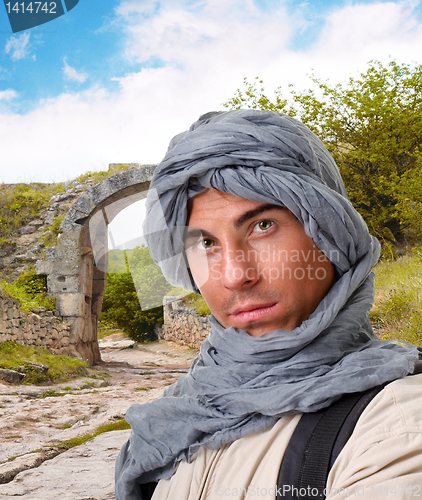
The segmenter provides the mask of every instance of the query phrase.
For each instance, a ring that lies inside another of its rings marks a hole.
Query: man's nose
[[[229,289],[238,290],[252,286],[259,280],[259,272],[257,263],[252,259],[251,259],[246,250],[238,248],[231,248],[225,250],[223,253],[221,265],[221,281],[224,286]]]

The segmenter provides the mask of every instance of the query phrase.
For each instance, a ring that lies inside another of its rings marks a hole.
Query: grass
[[[65,395],[67,393],[58,393],[54,390],[48,390],[43,393],[42,398],[53,397],[61,397]]]
[[[123,333],[121,330],[117,328],[113,325],[107,323],[107,322],[103,321],[99,321],[98,324],[98,339],[101,339],[110,335],[117,333]]]
[[[15,236],[18,234],[19,228],[33,220],[38,219],[40,212],[48,206],[51,196],[56,193],[64,190],[63,184],[52,184],[33,183],[29,184],[20,184],[14,185],[0,184],[0,248],[13,248]]]
[[[90,434],[83,436],[63,441],[57,444],[53,445],[54,447],[64,451],[83,444],[88,441],[104,433],[114,431],[123,430],[127,430],[131,428],[129,424],[123,419],[122,419],[115,422],[101,426],[94,432]],[[7,460],[10,462],[23,455],[14,455]],[[30,454],[31,453],[37,453],[43,451],[42,449],[31,450]],[[56,428],[65,429],[71,427],[71,425],[67,425]],[[12,436],[9,438],[20,437],[22,436]]]
[[[50,353],[44,348],[23,345],[13,341],[0,342],[0,368],[9,369],[23,368],[24,372],[27,376],[23,384],[35,385],[47,382],[65,382],[71,378],[86,375],[88,366],[86,362],[76,358],[72,358],[65,355],[54,355]],[[42,364],[49,368],[47,373],[40,373],[34,369],[28,362]]]
[[[104,433],[113,431],[122,430],[126,430],[131,428],[129,424],[123,419],[116,422],[108,424],[101,426],[93,433],[61,442],[59,445],[56,445],[58,448],[67,450],[80,445]]]
[[[370,313],[371,320],[382,332],[382,339],[400,339],[416,344],[422,344],[422,248],[415,248],[410,255],[403,256],[394,261],[385,260],[378,263],[374,269],[376,280],[376,293],[374,306]]]
[[[109,169],[105,171],[89,171],[81,175],[74,180],[79,183],[84,182],[89,180],[96,184],[110,177],[111,176],[133,167],[133,165],[119,164],[114,167]]]
[[[25,271],[16,279],[11,284],[0,278],[0,286],[4,293],[10,296],[20,304],[22,312],[29,313],[33,308],[43,307],[49,310],[55,310],[55,299],[47,296],[46,293],[47,288],[45,276],[38,276],[33,268]]]
[[[39,243],[44,247],[49,247],[56,246],[57,244],[58,235],[61,234],[60,226],[67,212],[64,212],[54,218],[52,222],[47,231],[43,234],[39,240]]]
[[[205,317],[211,314],[211,312],[208,306],[202,296],[197,294],[193,293],[189,294],[183,299],[186,307],[192,307],[196,309],[197,313],[201,316]]]

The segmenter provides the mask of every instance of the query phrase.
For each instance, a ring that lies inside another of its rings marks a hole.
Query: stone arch
[[[37,262],[37,273],[47,276],[48,293],[57,297],[57,310],[59,315],[70,324],[70,332],[68,354],[81,356],[93,364],[100,362],[101,358],[97,338],[97,326],[107,279],[107,226],[119,212],[131,204],[145,197],[156,165],[146,165],[141,167],[133,167],[108,178],[87,190],[69,209],[60,227],[62,232],[59,236],[57,246],[46,249],[46,259]]]

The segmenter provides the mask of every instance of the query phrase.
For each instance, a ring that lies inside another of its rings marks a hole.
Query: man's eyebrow
[[[248,211],[243,214],[235,221],[234,226],[237,230],[246,222],[250,219],[255,217],[260,214],[269,210],[286,210],[286,207],[267,203],[260,206],[252,210]]]
[[[286,207],[267,203],[260,206],[252,210],[250,210],[241,215],[234,223],[234,227],[238,229],[246,222],[250,219],[253,218],[262,213],[271,210],[286,210]],[[214,239],[214,236],[206,230],[187,226],[184,235],[184,241],[191,239],[205,238]]]
[[[187,226],[185,232],[183,236],[183,241],[187,242],[185,241],[192,239],[207,238],[213,239],[214,238],[211,234],[204,230],[199,229],[194,227],[191,227]]]

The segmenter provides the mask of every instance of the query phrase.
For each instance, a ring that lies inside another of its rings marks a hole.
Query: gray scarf
[[[379,244],[368,232],[366,224],[350,203],[336,165],[320,140],[301,123],[287,116],[265,111],[240,110],[204,115],[186,132],[173,139],[166,157],[157,168],[150,189],[147,217],[144,226],[151,254],[170,283],[195,291],[183,254],[182,227],[186,224],[188,200],[205,189],[212,188],[254,201],[283,205],[293,213],[319,248],[331,259],[339,278],[309,318],[293,331],[277,330],[256,338],[234,328],[225,329],[211,316],[212,328],[189,372],[168,388],[158,400],[147,404],[134,404],[125,415],[132,428],[131,437],[121,450],[116,466],[116,500],[142,499],[138,484],[171,477],[179,460],[190,460],[200,446],[214,449],[248,434],[271,427],[281,417],[295,413],[316,411],[329,405],[346,392],[358,392],[413,373],[418,354],[415,346],[377,340],[372,331],[368,314],[374,298],[374,278],[372,270],[379,256]]]

